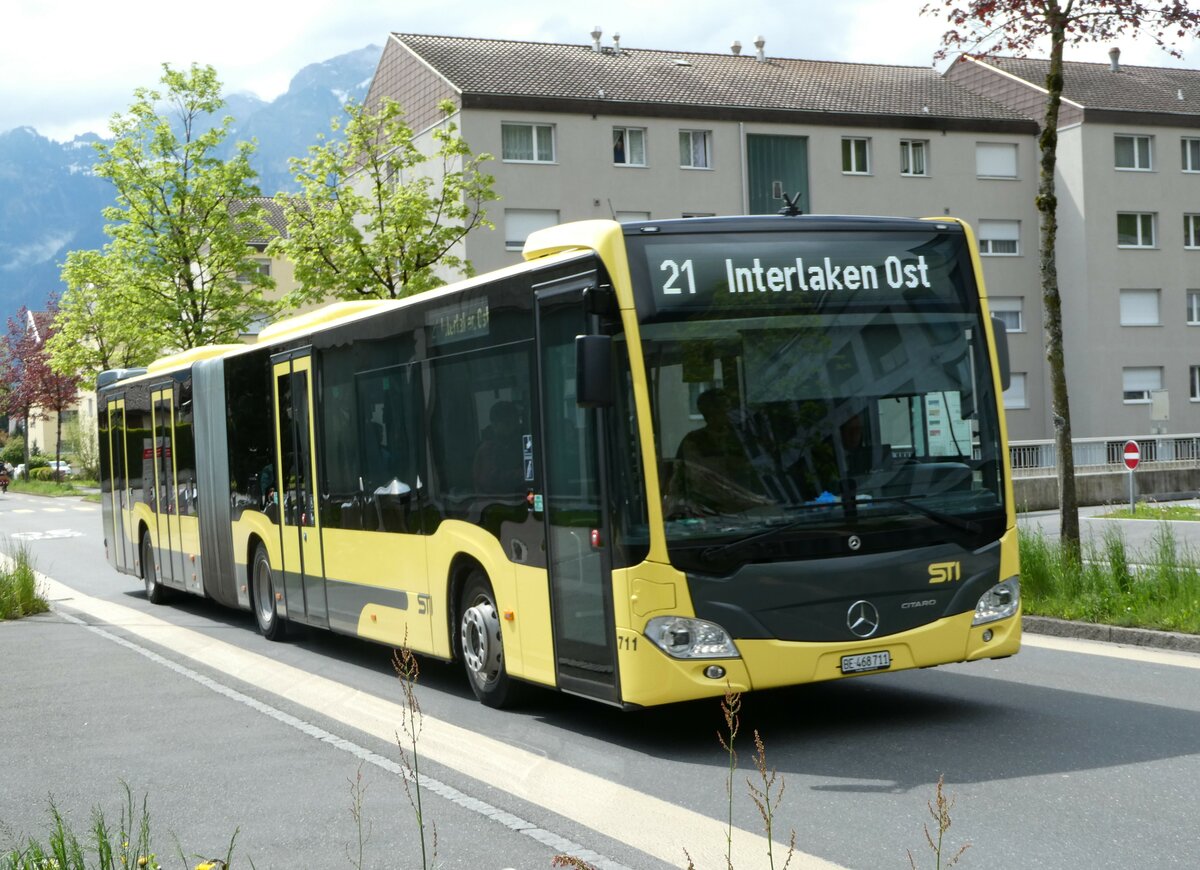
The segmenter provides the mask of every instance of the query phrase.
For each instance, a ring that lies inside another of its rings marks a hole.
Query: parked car
[[[19,463],[15,468],[12,473],[14,477],[23,477],[25,472],[25,463]]]
[[[50,468],[57,470],[62,478],[74,476],[75,472],[67,461],[63,461],[51,460],[48,464]]]

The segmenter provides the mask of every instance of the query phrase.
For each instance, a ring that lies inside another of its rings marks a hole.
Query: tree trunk
[[[55,467],[55,480],[62,483],[61,445],[62,411],[56,411],[56,437],[55,458],[56,462]]]
[[[1041,161],[1037,206],[1041,216],[1040,247],[1040,266],[1045,319],[1045,348],[1051,376],[1053,417],[1057,454],[1057,473],[1060,498],[1060,536],[1065,552],[1078,561],[1080,554],[1080,535],[1069,405],[1063,346],[1062,315],[1055,256],[1057,226],[1055,182],[1058,119],[1063,86],[1063,52],[1065,37],[1065,22],[1055,2],[1051,11],[1052,37],[1050,66],[1046,81],[1047,96],[1046,110],[1039,141]]]

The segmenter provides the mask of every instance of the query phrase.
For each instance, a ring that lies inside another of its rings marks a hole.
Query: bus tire
[[[154,555],[150,535],[147,533],[142,536],[141,550],[142,572],[147,598],[150,603],[157,605],[165,603],[167,596],[167,590],[158,577],[158,572],[155,566]]]
[[[474,568],[464,582],[460,611],[460,650],[469,682],[477,699],[486,706],[497,708],[511,706],[517,699],[520,686],[507,674],[503,651],[501,622],[493,591],[486,575],[481,568]]]
[[[276,586],[273,572],[265,545],[259,543],[256,548],[251,573],[251,602],[259,631],[268,641],[282,641],[286,635],[286,622],[278,611],[276,599]]]

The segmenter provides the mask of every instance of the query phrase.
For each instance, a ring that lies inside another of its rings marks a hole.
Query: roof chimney
[[[614,32],[613,37],[613,44],[614,50],[618,53],[620,53],[620,32]]]
[[[766,63],[766,58],[764,50],[765,42],[763,36],[759,35],[755,41],[754,44],[757,50],[757,59],[759,63]]]
[[[598,53],[601,51],[601,44],[600,40],[602,35],[602,31],[599,25],[595,25],[590,34],[593,40],[593,50]]]
[[[731,46],[732,55],[739,56],[742,50],[742,45],[740,40],[735,40]]]
[[[1120,54],[1121,53],[1119,48],[1114,46],[1108,52],[1110,60],[1110,70],[1113,72],[1119,72],[1120,70],[1119,62]]]

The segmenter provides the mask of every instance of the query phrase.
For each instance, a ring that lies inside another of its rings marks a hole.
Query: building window
[[[1017,143],[991,143],[981,142],[976,144],[976,154],[977,176],[981,178],[1002,178],[1013,179],[1017,178]]]
[[[505,246],[507,250],[521,250],[526,240],[531,233],[537,230],[553,226],[559,223],[559,210],[545,209],[505,209],[504,217]]]
[[[645,140],[646,132],[644,128],[622,127],[613,127],[613,162],[618,165],[637,166],[646,166]]]
[[[1188,325],[1200,325],[1200,290],[1187,290],[1187,321]]]
[[[1128,404],[1133,403],[1139,403],[1148,404],[1151,400],[1151,392],[1162,389],[1162,367],[1130,367],[1122,369],[1123,393],[1123,401]]]
[[[978,225],[978,230],[980,254],[991,256],[1014,256],[1020,254],[1019,242],[1020,222],[1007,220],[979,220]]]
[[[552,125],[509,123],[502,123],[502,160],[510,162],[523,162],[550,163],[555,162],[554,129]]]
[[[1026,373],[1012,372],[1010,378],[1010,387],[1002,393],[1004,409],[1020,409],[1028,407],[1026,391]]]
[[[242,334],[246,336],[255,336],[261,333],[264,328],[269,324],[269,316],[260,314],[252,317]]]
[[[715,213],[711,212],[683,212],[680,217],[687,219],[690,218],[702,218],[715,217]]]
[[[681,168],[699,168],[708,169],[712,168],[711,131],[687,130],[680,130],[679,135],[680,164]]]
[[[1118,246],[1125,248],[1155,248],[1155,215],[1151,213],[1119,213],[1117,217],[1118,227]]]
[[[1151,157],[1152,153],[1151,142],[1153,137],[1141,135],[1127,135],[1119,134],[1114,137],[1115,147],[1115,169],[1146,171],[1152,170]]]
[[[928,176],[927,164],[928,144],[927,140],[901,140],[900,144],[901,152],[901,175],[906,176]]]
[[[1189,397],[1191,401],[1200,401],[1200,366],[1191,366],[1189,371],[1190,387]]]
[[[1186,248],[1193,249],[1200,249],[1200,214],[1184,214],[1184,244]]]
[[[870,142],[869,138],[851,137],[844,137],[842,141],[842,161],[843,173],[850,174],[869,174],[870,170],[869,156],[870,150]]]
[[[253,271],[265,276],[270,277],[271,273],[271,261],[268,259],[259,259],[257,258],[253,260]],[[238,283],[249,283],[252,274],[244,273],[240,273],[237,277]]]
[[[1182,142],[1182,168],[1184,172],[1200,172],[1200,138],[1183,137]]]
[[[1013,333],[1025,332],[1023,321],[1023,297],[992,297],[988,301],[991,314],[1004,323],[1006,332]]]
[[[642,221],[649,221],[651,218],[651,213],[648,211],[615,211],[615,218],[618,222],[623,223]]]
[[[1161,324],[1160,311],[1160,289],[1123,289],[1119,291],[1120,321],[1121,326],[1156,326]]]

